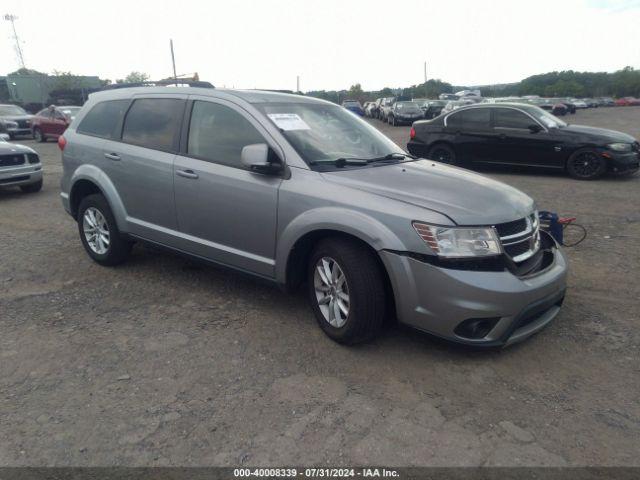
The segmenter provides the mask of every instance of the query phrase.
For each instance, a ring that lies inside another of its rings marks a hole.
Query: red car
[[[46,142],[48,138],[57,139],[67,128],[81,107],[77,106],[52,106],[40,111],[33,117],[31,125],[33,138],[40,142]]]
[[[618,106],[636,106],[640,105],[640,99],[639,99],[632,97],[624,97],[619,99],[615,100],[615,105]]]

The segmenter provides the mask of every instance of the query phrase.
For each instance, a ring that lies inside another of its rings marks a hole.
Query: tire
[[[427,155],[429,159],[444,163],[451,165],[458,165],[459,163],[453,148],[446,144],[440,143],[431,147]]]
[[[78,229],[82,244],[90,257],[96,262],[105,266],[112,266],[117,265],[125,261],[130,253],[133,243],[123,238],[119,231],[112,212],[107,201],[102,194],[93,194],[82,199],[79,206],[77,219]],[[94,222],[101,227],[99,231],[103,232],[106,225],[108,244],[104,250],[100,247],[104,247],[104,235],[100,234],[101,240],[93,246],[89,244],[88,234],[85,234],[85,225],[89,230],[91,227],[91,222],[85,222],[85,215],[90,208],[93,215]],[[96,215],[96,210],[101,215],[102,219]]]
[[[341,238],[328,238],[320,242],[313,251],[308,266],[307,279],[309,300],[319,325],[326,335],[338,343],[349,345],[364,342],[373,338],[379,333],[385,317],[386,305],[384,282],[380,264],[371,252],[355,241]],[[322,280],[322,273],[326,272],[326,264],[329,264],[331,274],[338,272],[337,280],[328,279],[335,285],[330,287]],[[332,287],[333,300],[326,300],[321,306],[321,300],[331,298],[331,294],[320,290]],[[344,278],[344,283],[339,283],[339,278]],[[343,309],[346,305],[346,317]],[[344,299],[345,291],[347,300]],[[337,264],[338,270],[334,269]]]
[[[567,161],[566,168],[567,171],[571,177],[582,180],[593,180],[602,176],[607,171],[607,161],[596,151],[588,148],[578,150],[571,155]]]
[[[39,128],[35,128],[33,131],[33,137],[37,142],[41,143],[45,143],[47,139],[46,140],[46,136],[42,134],[41,130]]]
[[[20,186],[21,191],[25,193],[34,193],[39,192],[42,188],[43,184],[43,180],[42,179],[37,182],[31,184],[23,185]]]

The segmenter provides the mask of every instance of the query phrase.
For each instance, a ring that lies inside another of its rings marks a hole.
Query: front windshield
[[[267,103],[256,105],[282,133],[306,163],[334,161],[341,158],[373,159],[395,153],[406,154],[397,145],[366,122],[337,105],[318,103]]]
[[[549,128],[555,128],[566,127],[567,124],[553,115],[544,110],[540,108],[536,107],[537,108],[531,108],[527,111],[546,127]]]
[[[4,116],[19,115],[26,115],[28,114],[25,110],[18,106],[14,105],[2,105],[4,106],[0,106],[0,115]]]
[[[415,111],[413,112],[421,111],[419,106],[417,103],[411,102],[398,102],[395,107],[399,110],[408,112]]]

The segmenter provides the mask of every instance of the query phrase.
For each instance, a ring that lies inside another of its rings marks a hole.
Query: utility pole
[[[427,63],[425,60],[424,65],[424,82],[426,85],[427,81]]]
[[[20,42],[15,26],[15,21],[19,18],[12,14],[5,14],[4,19],[11,22],[12,27],[14,35],[15,45],[16,52],[17,52],[21,68],[26,69],[22,51],[20,46]]]
[[[174,52],[173,43],[172,39],[170,39],[170,45],[171,57],[173,69],[173,74],[176,87],[178,86],[176,69]]]
[[[296,78],[296,93],[299,92],[300,92],[300,78],[298,75]]]

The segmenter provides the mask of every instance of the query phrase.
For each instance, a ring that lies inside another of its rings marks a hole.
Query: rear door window
[[[529,116],[517,110],[509,108],[494,108],[494,126],[497,128],[502,128],[521,129],[525,130],[529,128],[529,126],[535,123]]]
[[[489,128],[490,122],[490,109],[486,108],[474,108],[452,113],[447,118],[447,126],[451,127],[473,129],[482,129]]]
[[[177,151],[177,143],[184,109],[185,101],[180,99],[160,98],[149,98],[145,99],[138,99],[134,101],[125,118],[122,136],[122,141],[131,144],[162,151]]]
[[[86,134],[106,138],[116,138],[117,134],[116,129],[130,101],[127,99],[122,100],[116,100],[100,102],[92,107],[92,108],[82,120],[77,129],[78,133]]]

